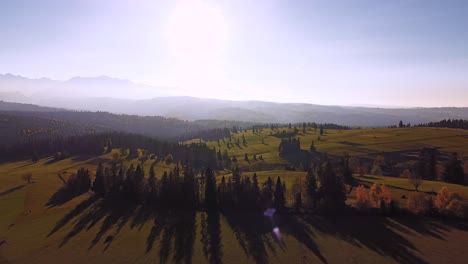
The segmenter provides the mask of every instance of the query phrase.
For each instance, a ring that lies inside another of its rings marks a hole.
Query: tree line
[[[468,120],[458,119],[443,119],[443,120],[436,122],[432,122],[424,123],[416,125],[418,127],[438,127],[447,128],[464,129],[468,129]]]
[[[269,177],[261,183],[255,172],[252,177],[242,175],[242,171],[237,167],[233,169],[230,176],[216,177],[215,172],[209,168],[197,172],[189,165],[178,162],[174,168],[160,177],[156,177],[154,164],[150,167],[148,175],[145,175],[144,167],[140,164],[127,167],[116,159],[106,164],[99,164],[96,170],[94,180],[88,170],[79,169],[77,173],[69,178],[65,186],[66,190],[76,195],[92,190],[95,194],[105,198],[112,199],[120,197],[137,204],[147,204],[159,209],[168,210],[205,210],[209,211],[226,210],[239,210],[243,211],[262,210],[273,208],[280,212],[293,208],[297,211],[304,209],[332,211],[345,209],[346,189],[341,175],[336,173],[331,163],[327,162],[315,171],[309,170],[306,174],[304,185],[300,187],[292,186],[290,193],[295,198],[288,203],[288,191],[285,180],[279,175],[275,178]],[[320,181],[320,185],[316,182]]]
[[[216,152],[203,143],[182,144],[163,141],[139,135],[120,132],[110,132],[108,133],[88,134],[84,135],[51,138],[23,141],[10,146],[6,146],[0,147],[0,157],[6,160],[14,160],[27,157],[31,157],[32,161],[36,161],[40,158],[46,157],[58,153],[65,153],[70,156],[87,154],[94,155],[100,155],[105,152],[109,152],[114,148],[119,148],[130,149],[130,152],[135,153],[137,149],[143,147],[150,153],[157,156],[164,157],[170,154],[177,161],[184,161],[189,162],[192,167],[197,168],[208,167],[217,168]]]

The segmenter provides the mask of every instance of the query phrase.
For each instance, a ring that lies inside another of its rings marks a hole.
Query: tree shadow
[[[160,246],[159,255],[161,263],[174,262],[178,263],[183,262],[190,263],[193,255],[196,233],[196,211],[190,211],[174,212],[159,210],[153,206],[145,205],[139,205],[128,201],[123,197],[117,195],[110,197],[102,197],[94,195],[79,204],[59,221],[46,237],[49,237],[73,221],[73,224],[70,231],[63,237],[58,246],[60,248],[67,244],[71,239],[83,231],[88,231],[100,222],[100,227],[89,245],[88,250],[93,249],[101,240],[104,247],[103,251],[107,250],[115,240],[124,226],[128,226],[132,229],[141,230],[147,222],[152,222],[153,226],[146,240],[146,254],[151,251],[155,242],[159,240]]]
[[[63,227],[73,219],[78,216],[82,213],[97,201],[98,201],[99,197],[95,195],[94,195],[92,196],[91,196],[87,199],[83,201],[79,204],[72,210],[65,215],[62,219],[58,221],[54,227],[49,233],[47,236],[48,237],[50,236],[59,230]]]
[[[150,251],[155,240],[160,237],[160,244],[159,257],[160,263],[179,263],[183,262],[187,263],[191,263],[194,248],[196,233],[196,224],[195,219],[196,215],[196,211],[181,211],[177,212],[169,212],[165,214],[165,216],[160,218],[160,221],[154,225],[147,239],[147,247],[146,252]],[[172,253],[172,260],[168,260]]]
[[[316,236],[312,229],[312,226],[305,221],[299,217],[294,215],[277,215],[276,220],[281,231],[286,233],[292,236],[299,242],[306,246],[322,263],[329,263],[326,259],[322,254],[318,245],[314,240]]]
[[[355,215],[348,215],[345,217],[341,216],[307,217],[306,221],[319,231],[347,242],[358,247],[365,247],[383,256],[389,257],[399,263],[428,263],[411,251],[419,251],[411,242],[394,230],[403,231],[396,228],[394,224],[389,219],[382,217],[370,215],[363,216]]]
[[[18,186],[17,186],[13,188],[11,188],[2,192],[0,192],[0,197],[14,192],[21,189],[25,187],[27,185],[20,185]]]
[[[274,243],[275,239],[272,234],[273,226],[263,214],[259,212],[249,212],[223,211],[222,213],[227,223],[234,233],[243,251],[248,258],[252,258],[257,263],[269,263],[268,258],[268,248],[271,252],[275,252]]]
[[[62,187],[54,193],[49,199],[47,203],[45,205],[49,207],[49,208],[62,205],[71,200],[85,193],[86,193],[86,191],[78,193],[72,192],[68,190],[64,187]]]
[[[31,161],[27,163],[16,167],[13,169],[25,168],[23,167],[31,166],[29,165],[35,164],[35,162],[31,162]]]
[[[222,236],[221,229],[220,216],[219,212],[210,212],[206,213],[201,213],[201,241],[203,245],[203,252],[206,259],[211,263],[222,263]]]
[[[430,236],[440,240],[446,240],[445,236],[447,235],[451,228],[460,230],[464,231],[468,231],[468,222],[455,219],[446,219],[442,222],[438,221],[428,218],[424,218],[410,217],[404,217],[392,218],[391,221],[395,223],[397,228],[401,228],[402,231],[407,233],[413,235],[417,234],[425,236]]]

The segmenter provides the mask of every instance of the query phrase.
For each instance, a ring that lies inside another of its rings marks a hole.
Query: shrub
[[[392,199],[391,198],[391,194],[389,190],[383,185],[378,184],[374,183],[370,190],[369,195],[370,204],[375,208],[379,208],[386,205],[389,205]],[[385,205],[382,204],[385,203]]]
[[[356,192],[356,208],[360,209],[361,210],[367,209],[369,206],[369,195],[367,191],[364,186],[361,185],[357,187]]]
[[[33,181],[32,177],[32,173],[30,172],[26,173],[24,173],[21,178],[28,183],[31,183]]]
[[[468,217],[468,200],[462,195],[456,192],[452,193],[449,190],[445,185],[438,193],[434,202],[435,207],[438,209],[440,213],[451,216],[455,216],[464,218]]]
[[[428,213],[431,208],[431,201],[430,197],[428,197],[423,193],[418,192],[414,193],[414,192],[409,195],[407,202],[407,206],[409,211],[417,215],[423,215]]]
[[[172,155],[170,154],[169,154],[164,158],[166,159],[164,159],[167,165],[171,164],[173,161],[174,160]]]
[[[441,212],[443,212],[447,207],[450,201],[450,193],[447,187],[445,186],[441,188],[441,189],[438,193],[435,199],[434,203],[436,208]]]

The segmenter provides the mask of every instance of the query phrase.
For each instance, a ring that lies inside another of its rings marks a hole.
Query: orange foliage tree
[[[361,185],[356,188],[356,208],[361,209],[365,209],[369,207],[369,195],[367,191],[364,186]]]
[[[407,202],[408,209],[415,214],[420,215],[422,215],[428,212],[431,208],[431,202],[430,197],[426,197],[425,193],[419,192],[414,192],[409,195]]]
[[[391,194],[389,190],[383,185],[377,184],[379,183],[374,183],[370,190],[369,195],[370,204],[374,207],[379,208],[382,206],[382,202],[386,203],[384,204],[386,205],[390,204],[391,200]]]

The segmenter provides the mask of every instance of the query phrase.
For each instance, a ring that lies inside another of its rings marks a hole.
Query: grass
[[[116,209],[101,201],[90,200],[91,194],[84,194],[58,206],[50,207],[46,205],[51,196],[63,185],[57,174],[68,176],[81,166],[94,171],[100,161],[111,160],[112,153],[98,157],[75,157],[56,162],[44,159],[36,163],[25,161],[0,164],[0,263],[54,263],[58,262],[77,263],[106,263],[183,262],[204,263],[220,261],[224,263],[338,263],[464,263],[467,257],[465,246],[468,242],[468,225],[464,222],[411,218],[395,218],[349,215],[336,217],[302,216],[278,216],[272,221],[259,214],[248,213],[209,215],[200,212],[193,215],[173,216],[154,215],[145,218],[150,209],[119,203]],[[447,129],[412,128],[408,129],[377,129],[344,131],[327,130],[321,141],[317,141],[317,133],[310,130],[305,134],[300,135],[303,149],[308,149],[313,139],[318,150],[338,155],[345,151],[353,155],[372,155],[379,151],[409,151],[425,146],[436,146],[443,150],[467,153],[468,143],[467,132]],[[240,166],[244,168],[243,176],[252,176],[255,170],[261,184],[270,176],[275,180],[278,175],[290,186],[298,179],[305,176],[305,172],[283,170],[286,161],[279,158],[277,150],[280,139],[270,135],[270,129],[265,129],[260,133],[244,132],[248,145],[229,149],[221,142],[206,142],[212,147],[228,150],[230,156],[236,155]],[[369,185],[375,182],[387,185],[391,189],[394,199],[411,192],[413,188],[406,179],[369,175],[357,179]],[[436,182],[425,181],[419,190],[426,191],[438,190],[444,184],[452,191],[468,192],[467,187]],[[173,167],[159,162],[155,167],[158,177]],[[20,177],[27,172],[32,172],[36,183],[26,184]],[[271,231],[274,225],[281,229],[281,241],[277,239]],[[263,155],[264,161],[252,161],[253,154]],[[243,161],[244,153],[248,153],[251,163]],[[149,170],[152,161],[145,161],[145,170]],[[229,175],[229,171],[221,171],[218,176]],[[242,133],[233,136],[242,141]],[[354,200],[351,192],[349,200]]]

